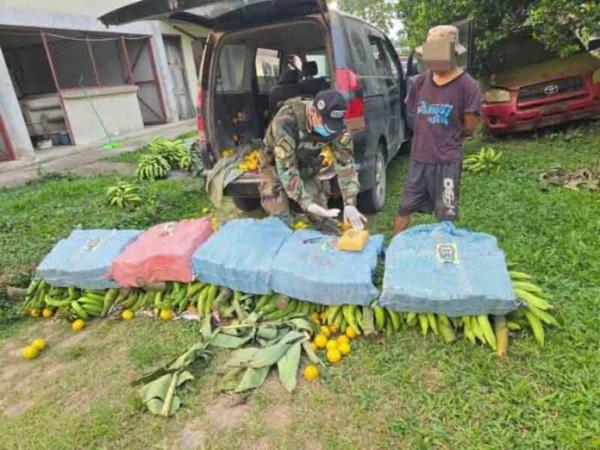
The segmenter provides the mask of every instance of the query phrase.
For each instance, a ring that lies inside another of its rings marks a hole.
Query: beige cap
[[[467,51],[465,47],[459,42],[459,31],[457,27],[450,25],[440,25],[430,29],[428,32],[426,42],[429,42],[442,40],[446,40],[455,42],[455,50],[458,56],[463,54]],[[424,54],[423,53],[423,46],[418,46],[414,51],[420,55]]]

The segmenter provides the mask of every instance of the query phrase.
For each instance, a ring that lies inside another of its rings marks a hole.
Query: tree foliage
[[[339,9],[362,18],[375,25],[387,34],[391,31],[393,22],[395,18],[395,9],[393,4],[385,0],[338,0],[337,4]]]
[[[451,23],[467,18],[472,18],[475,48],[475,71],[484,75],[494,59],[494,45],[517,31],[526,29],[530,30],[534,38],[543,43],[546,48],[565,56],[578,50],[576,36],[585,42],[590,36],[600,36],[600,2],[592,0],[388,0],[340,0],[339,5],[341,9],[365,18],[387,31],[395,18],[403,23],[409,45],[413,48],[424,40],[428,29],[434,25]]]

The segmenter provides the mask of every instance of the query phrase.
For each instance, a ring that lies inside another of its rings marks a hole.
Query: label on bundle
[[[456,243],[441,243],[436,245],[436,253],[439,263],[449,263],[458,264],[459,260],[458,251]]]

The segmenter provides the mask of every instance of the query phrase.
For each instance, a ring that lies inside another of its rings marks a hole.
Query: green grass
[[[119,178],[113,175],[104,175],[88,178],[51,175],[40,181],[16,189],[0,190],[0,255],[0,288],[8,283],[23,284],[41,260],[58,240],[67,237],[74,228],[124,228],[143,229],[157,223],[199,216],[202,207],[210,206],[201,183],[195,180],[176,181],[165,180],[142,184],[145,193],[149,200],[133,213],[108,205],[106,199],[106,189],[116,183]]]
[[[556,163],[569,168],[593,163],[600,155],[600,127],[591,125],[575,133],[544,133],[488,142],[470,141],[466,149],[473,152],[483,145],[504,151],[500,172],[487,175],[463,175],[460,225],[495,235],[510,259],[535,276],[552,294],[561,328],[548,330],[546,346],[540,350],[527,332],[511,338],[508,360],[500,360],[488,349],[461,341],[449,346],[431,336],[423,338],[414,330],[401,333],[386,341],[356,340],[352,355],[326,379],[310,384],[304,382],[289,396],[274,378],[240,405],[223,407],[215,390],[221,354],[183,393],[184,408],[174,418],[165,421],[142,412],[128,383],[146,371],[160,365],[195,341],[195,324],[167,323],[136,319],[129,323],[108,320],[92,323],[80,336],[61,325],[32,320],[22,321],[3,335],[0,365],[9,377],[0,376],[0,408],[30,399],[32,403],[21,413],[0,419],[2,448],[177,448],[193,431],[204,435],[200,442],[208,448],[363,449],[369,448],[570,449],[600,448],[600,417],[598,410],[600,363],[600,320],[597,312],[600,296],[600,194],[556,189],[544,192],[537,188],[537,174]],[[0,280],[23,280],[57,239],[66,236],[77,223],[85,227],[146,226],[156,222],[192,216],[208,203],[201,189],[187,181],[156,182],[156,203],[132,215],[113,210],[104,204],[104,191],[116,178],[99,177],[90,179],[56,179],[0,193]],[[409,164],[405,155],[394,160],[389,173],[389,197],[385,210],[370,219],[371,231],[389,233]],[[18,348],[38,334],[47,337],[49,348],[38,361],[25,363],[18,356]],[[413,223],[432,222],[431,216],[417,215]]]
[[[133,151],[122,153],[118,155],[107,158],[107,161],[114,162],[137,164],[142,155],[146,153],[147,151],[146,147],[141,147]]]

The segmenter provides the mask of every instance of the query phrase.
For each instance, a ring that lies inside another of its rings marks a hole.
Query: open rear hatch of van
[[[324,14],[327,10],[326,0],[144,0],[119,8],[102,16],[98,19],[106,25],[119,25],[142,20],[159,20],[192,24],[219,31],[228,31],[240,28],[268,24],[309,14]]]

